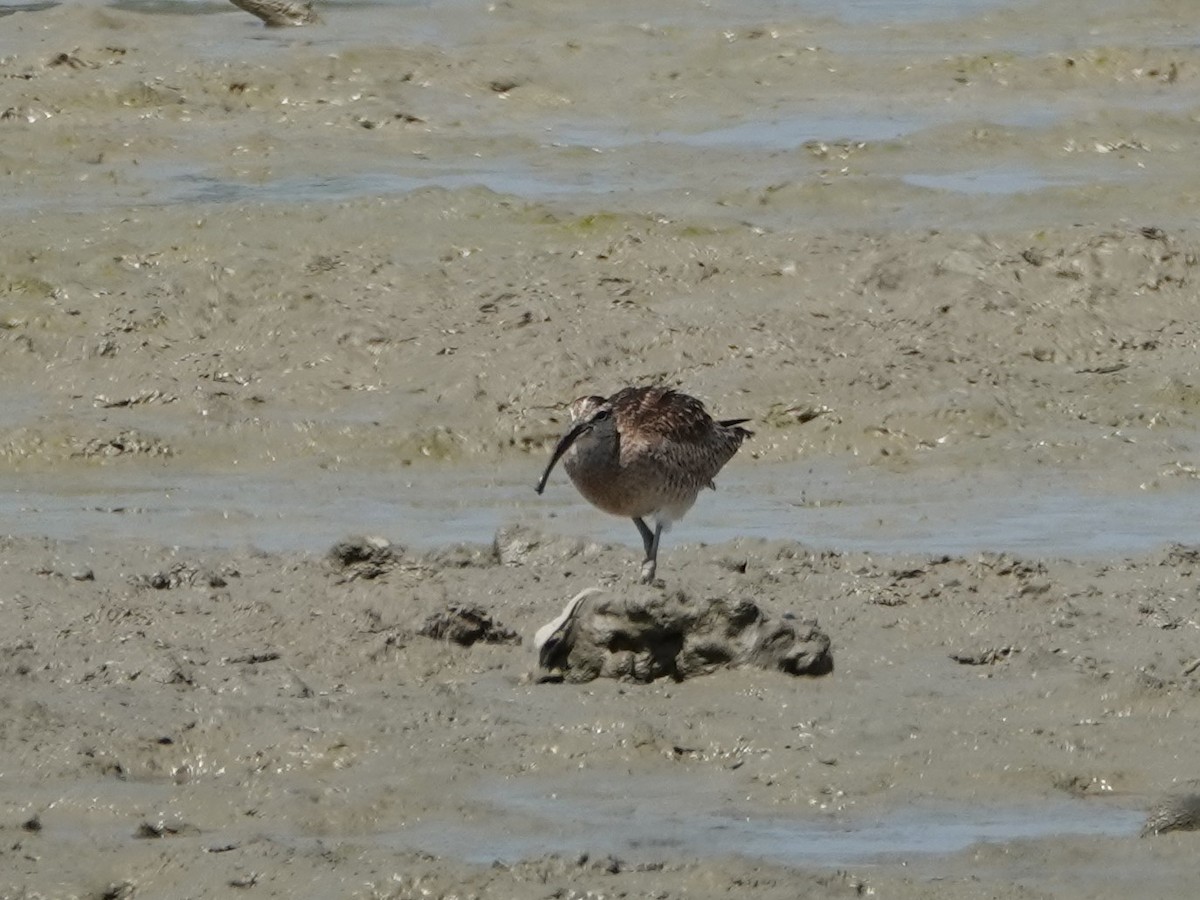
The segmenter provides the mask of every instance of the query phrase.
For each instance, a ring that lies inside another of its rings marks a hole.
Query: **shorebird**
[[[568,476],[585,499],[607,513],[632,518],[644,543],[645,556],[640,577],[645,584],[654,580],[661,534],[692,507],[702,487],[715,488],[713,479],[752,432],[739,426],[748,419],[713,421],[700,400],[664,387],[626,387],[609,397],[587,396],[575,400],[570,407],[573,424],[558,443],[536,489],[540,496],[557,461],[562,457]],[[652,530],[644,520],[649,517],[655,521]]]
[[[234,5],[258,17],[269,27],[299,26],[311,24],[320,21],[312,8],[312,0],[230,0]]]

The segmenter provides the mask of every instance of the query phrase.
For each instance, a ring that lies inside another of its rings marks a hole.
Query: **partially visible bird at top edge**
[[[321,21],[313,9],[311,0],[259,0],[229,0],[237,7],[258,17],[269,27],[297,26],[312,24]]]
[[[640,580],[649,584],[655,577],[661,534],[692,507],[701,488],[716,488],[713,479],[753,432],[739,426],[749,419],[713,420],[700,400],[663,386],[627,387],[608,397],[584,396],[571,403],[572,425],[559,441],[535,490],[541,495],[555,465],[561,457],[568,475],[583,497],[603,511],[632,519],[643,541],[645,553]],[[654,520],[653,530],[646,524],[646,517]]]

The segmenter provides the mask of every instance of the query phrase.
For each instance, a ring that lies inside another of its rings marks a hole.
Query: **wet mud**
[[[1200,468],[1196,363],[1196,24],[1186,3],[808,3],[696,8],[654,3],[322,4],[313,26],[271,30],[229,3],[7,4],[0,17],[0,410],[0,896],[344,896],[1065,897],[1186,896],[1195,880],[1194,753],[1200,672],[1193,503]],[[639,587],[631,529],[588,508],[565,483],[532,493],[574,397],[652,381],[682,387],[722,417],[751,417],[755,436],[663,543],[659,588]],[[597,668],[595,680],[541,683],[534,637],[578,592],[599,586],[612,610],[756,608],[767,622],[815,623],[837,665],[816,678],[754,666]]]

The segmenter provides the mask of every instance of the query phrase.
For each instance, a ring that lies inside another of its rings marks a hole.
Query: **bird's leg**
[[[651,546],[648,551],[647,558],[643,563],[641,575],[641,582],[647,584],[653,583],[655,578],[656,570],[657,555],[661,536],[663,531],[663,525],[656,523]]]
[[[634,516],[633,521],[636,526],[643,541],[644,549],[647,558],[649,560],[655,537],[653,532],[642,518]]]
[[[663,528],[658,522],[653,532],[640,517],[635,517],[634,521],[642,537],[646,556],[642,566],[641,577],[641,583],[652,583],[655,577],[657,552]]]

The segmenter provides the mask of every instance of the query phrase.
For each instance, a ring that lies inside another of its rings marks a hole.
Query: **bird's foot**
[[[651,584],[655,581],[656,567],[656,563],[652,560],[648,560],[643,563],[639,580],[643,584]]]

